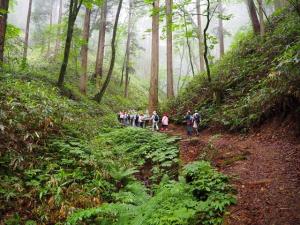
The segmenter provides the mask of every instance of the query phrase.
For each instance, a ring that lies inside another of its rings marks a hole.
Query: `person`
[[[139,115],[139,121],[138,119],[139,123],[139,125],[142,129],[144,126],[144,117],[143,113]]]
[[[117,117],[119,123],[121,123],[121,116],[122,112],[120,112],[122,111],[118,112]]]
[[[135,126],[138,127],[140,126],[139,121],[139,115],[140,114],[136,113],[135,118]]]
[[[129,118],[130,124],[130,126],[134,126],[134,117],[135,115],[133,111],[131,111],[129,116],[130,120]]]
[[[124,117],[124,113],[123,110],[120,114],[120,121],[124,126],[125,124]]]
[[[185,119],[186,123],[187,135],[190,136],[192,135],[193,129],[193,117],[190,110],[186,113]]]
[[[168,130],[169,119],[167,113],[164,113],[163,117],[162,118],[162,129],[163,131]]]
[[[156,111],[153,111],[152,117],[151,118],[152,122],[152,126],[153,132],[154,130],[158,131],[159,129],[158,125],[159,121],[159,117]]]
[[[201,118],[200,115],[196,109],[195,112],[193,115],[193,129],[197,136],[198,135],[199,135],[198,127],[199,127],[200,122]]]

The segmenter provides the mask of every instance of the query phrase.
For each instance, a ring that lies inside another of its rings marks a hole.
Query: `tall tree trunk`
[[[95,99],[96,101],[100,103],[103,97],[111,79],[114,67],[115,62],[116,48],[115,43],[117,31],[119,18],[123,0],[119,0],[118,8],[117,11],[114,25],[113,29],[113,33],[112,37],[111,46],[112,53],[111,58],[109,70],[105,81],[102,87],[102,88],[98,94],[96,94]]]
[[[84,23],[83,34],[83,38],[84,44],[82,45],[81,52],[81,66],[82,72],[80,80],[80,89],[81,93],[86,94],[87,88],[87,75],[88,57],[88,46],[89,40],[90,24],[91,10],[88,8],[86,8]]]
[[[55,54],[56,56],[60,48],[61,43],[60,42],[61,29],[60,26],[62,22],[62,16],[63,4],[63,0],[59,0],[59,4],[58,17],[58,23],[59,27],[57,31],[57,34],[55,48]]]
[[[27,59],[28,48],[29,38],[30,23],[31,19],[32,4],[32,0],[29,0],[29,4],[27,18],[26,28],[25,35],[24,47],[23,56],[23,64],[26,65]]]
[[[48,40],[47,56],[51,55],[50,54],[51,41],[52,37],[51,39],[51,34],[53,22],[53,0],[51,0],[50,13],[49,29],[50,33]]]
[[[131,39],[132,31],[132,14],[133,4],[133,0],[130,0],[129,3],[129,9],[128,26],[128,33],[126,47],[126,51],[125,58],[126,56],[125,73],[125,82],[124,93],[124,97],[126,98],[128,97],[129,81],[129,72],[130,54]]]
[[[98,47],[97,51],[96,62],[95,75],[96,79],[101,78],[102,78],[103,74],[103,63],[104,59],[105,41],[106,26],[107,12],[107,0],[104,0],[102,4],[101,13],[100,23],[99,34]]]
[[[252,23],[253,29],[253,31],[257,34],[261,33],[260,32],[260,24],[258,19],[255,5],[253,0],[245,0],[247,1],[247,5],[250,18]]]
[[[179,93],[180,89],[180,85],[182,73],[182,68],[184,55],[185,51],[184,52],[185,48],[183,46],[182,50],[182,54],[180,54],[180,62],[179,75],[177,83],[177,94]]]
[[[124,82],[124,74],[126,65],[126,61],[127,57],[126,52],[125,55],[122,66],[121,78],[120,82],[120,86],[121,88]]]
[[[9,0],[0,0],[0,36],[0,67],[4,66],[3,65],[4,59],[4,52],[5,42],[5,38],[7,23],[7,19],[9,4]]]
[[[219,16],[218,20],[219,24],[218,30],[219,36],[218,34],[219,38],[220,52],[220,58],[222,58],[225,52],[224,39],[224,29],[222,15],[223,17],[223,10],[224,12],[223,6],[221,1],[219,1]]]
[[[198,39],[199,41],[199,50],[200,66],[200,72],[202,72],[206,69],[204,68],[205,64],[203,54],[203,45],[202,28],[201,15],[201,11],[200,0],[196,0],[196,4],[197,18],[197,22],[199,33],[198,31],[199,35]]]
[[[68,19],[67,34],[65,45],[64,53],[63,62],[61,66],[58,82],[57,84],[59,88],[62,88],[63,86],[65,76],[68,63],[71,45],[71,42],[73,37],[74,25],[79,11],[82,4],[83,0],[70,0],[69,13]]]
[[[211,15],[210,8],[210,0],[207,0],[207,7],[206,11],[207,15],[206,14],[207,19],[205,28],[204,29],[204,57],[206,68],[207,75],[208,77],[208,81],[211,82],[211,78],[210,69],[208,58],[208,48],[207,37],[207,33],[211,20],[210,13]]]
[[[263,36],[264,36],[265,32],[264,16],[263,3],[263,1],[261,0],[256,0],[258,1],[259,21],[260,19],[260,35]]]
[[[173,53],[172,34],[172,14],[173,0],[165,0],[166,8],[166,17],[167,37],[167,98],[173,98],[174,96],[173,74]]]
[[[186,42],[188,49],[189,56],[189,60],[191,67],[193,76],[195,76],[194,66],[193,65],[192,54],[191,50],[192,51],[188,35],[188,31],[187,26],[186,15],[184,11],[184,20],[185,30]]]
[[[149,101],[149,112],[151,113],[156,110],[157,110],[158,106],[158,83],[159,63],[159,0],[154,0],[153,3],[152,27],[152,42],[151,63],[151,76],[150,80]]]

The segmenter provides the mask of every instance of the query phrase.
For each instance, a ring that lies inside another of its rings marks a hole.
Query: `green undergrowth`
[[[0,105],[0,223],[7,224],[121,224],[200,224],[220,224],[227,206],[234,203],[227,177],[217,172],[207,162],[200,162],[187,166],[181,171],[179,167],[177,138],[158,133],[145,129],[120,127],[110,106],[105,104],[99,105],[87,97],[81,96],[79,100],[62,96],[57,88],[44,80],[32,77],[7,74],[1,78]]]
[[[178,96],[178,97],[168,103],[167,108],[174,114],[176,122],[181,122],[183,116],[188,109],[196,109],[200,110],[203,119],[202,124],[204,127],[214,125],[220,125],[232,130],[246,130],[251,127],[261,124],[265,120],[275,115],[295,111],[299,113],[300,91],[300,18],[297,14],[289,9],[275,12],[270,19],[270,23],[266,22],[266,34],[262,39],[259,35],[255,36],[252,32],[242,31],[236,36],[235,40],[230,49],[220,61],[211,66],[212,78],[212,82],[208,83],[205,74],[197,75]]]

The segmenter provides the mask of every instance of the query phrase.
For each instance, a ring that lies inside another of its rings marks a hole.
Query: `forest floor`
[[[187,137],[184,127],[171,125],[168,134],[182,137],[180,144],[180,158],[183,165],[193,161],[201,159],[211,160],[213,164],[220,171],[226,174],[231,178],[231,182],[237,193],[237,197],[238,203],[230,208],[225,220],[225,225],[295,225],[300,224],[300,141],[293,133],[293,121],[284,123],[277,120],[273,121],[245,135],[234,133],[230,133],[216,129],[207,129],[201,132],[199,136]]]

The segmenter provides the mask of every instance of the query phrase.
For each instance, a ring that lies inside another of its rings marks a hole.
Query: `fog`
[[[148,79],[150,73],[151,53],[151,37],[150,33],[145,31],[151,29],[150,6],[145,6],[143,15],[138,18],[135,28],[139,45],[145,49],[144,51],[140,50],[138,56],[134,60],[134,65],[137,75]],[[230,20],[224,22],[224,28],[230,35],[225,35],[225,50],[228,50],[235,34],[240,30],[248,26],[250,22],[247,10],[245,3],[224,3],[224,14],[228,15],[233,14]],[[25,27],[29,0],[19,0],[11,11],[8,17],[8,21],[18,27],[24,30]],[[166,40],[160,40],[160,73],[165,73],[166,67]],[[178,52],[174,50],[174,68],[175,78],[179,73],[180,58]],[[184,58],[182,69],[183,74],[191,74],[187,53]],[[126,23],[127,15],[127,9],[128,1],[124,1],[124,6],[121,13],[120,22]],[[95,31],[92,36],[90,46],[91,50],[95,50],[97,39],[97,35],[98,31]],[[213,18],[209,31],[210,34],[216,34],[217,18]],[[211,53],[215,56],[216,59],[219,58],[219,48],[217,44]],[[195,61],[195,70],[198,71],[199,65],[197,57],[198,50],[194,49]],[[115,12],[114,11],[109,14],[108,21],[113,22]],[[54,10],[53,21],[57,21],[57,10]],[[82,19],[83,9],[78,18],[78,23],[82,23]],[[31,32],[34,32],[34,24],[31,24]],[[109,35],[106,39],[108,45],[110,45]],[[203,27],[205,22],[204,16],[202,19]],[[160,26],[165,26],[164,22]],[[43,0],[32,0],[34,1],[41,1]],[[193,19],[196,23],[196,18]]]

